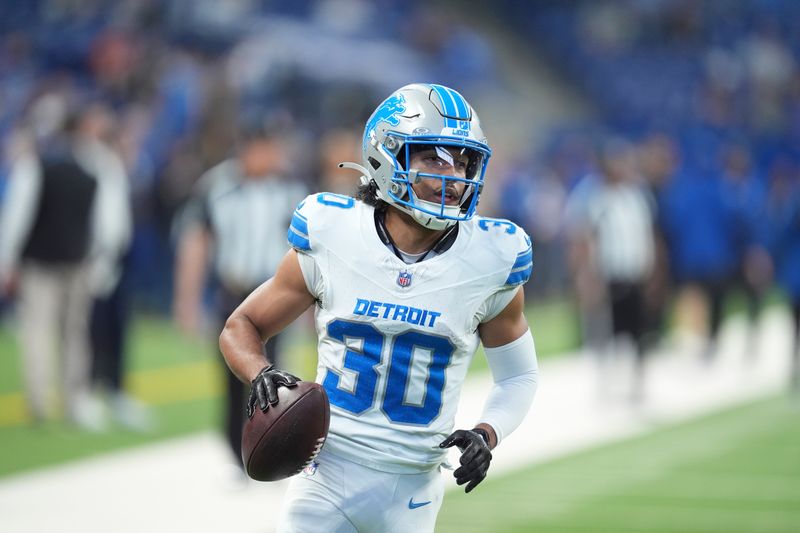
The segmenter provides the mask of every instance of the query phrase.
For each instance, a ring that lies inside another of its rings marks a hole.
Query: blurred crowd
[[[526,225],[537,244],[537,276],[532,277],[531,288],[543,295],[572,290],[583,320],[584,341],[589,345],[605,344],[621,330],[633,338],[638,355],[660,337],[673,304],[677,330],[699,338],[699,350],[712,359],[727,295],[743,293],[752,326],[765,295],[774,285],[786,296],[793,311],[795,343],[794,384],[800,383],[797,354],[800,332],[800,63],[800,4],[777,0],[747,2],[632,0],[626,1],[502,2],[511,23],[548,57],[599,111],[595,121],[566,126],[552,134],[550,145],[534,158],[521,158],[506,180],[504,213]],[[746,350],[756,351],[752,333]]]
[[[284,131],[292,163],[291,174],[314,188],[348,189],[350,182],[330,169],[330,159],[355,159],[357,146],[347,141],[358,137],[375,101],[412,79],[435,79],[444,83],[481,85],[494,64],[488,44],[466,26],[460,26],[439,7],[422,2],[368,2],[361,0],[313,0],[285,3],[250,0],[189,2],[185,1],[127,0],[109,3],[101,0],[13,0],[0,5],[0,138],[5,149],[0,176],[0,195],[15,156],[25,146],[43,141],[68,115],[95,104],[108,110],[107,142],[119,153],[128,176],[133,201],[135,229],[131,257],[137,296],[145,306],[159,310],[169,309],[170,232],[176,210],[186,201],[195,182],[203,172],[232,153],[239,124],[253,117],[285,111],[291,118]],[[391,68],[384,68],[386,57],[392,57]],[[371,23],[379,17],[380,28]]]
[[[430,80],[456,87],[465,94],[502,94],[505,79],[489,38],[454,14],[451,3],[350,0],[166,0],[10,0],[0,4],[0,198],[5,205],[0,233],[0,312],[15,296],[30,324],[27,340],[35,347],[43,320],[55,331],[70,316],[76,331],[88,327],[93,334],[82,341],[62,331],[65,361],[75,357],[74,390],[85,390],[94,378],[111,387],[121,418],[134,427],[147,428],[148,416],[120,390],[129,308],[167,313],[171,308],[184,331],[198,330],[198,278],[209,274],[180,267],[209,254],[207,236],[183,241],[190,220],[214,230],[209,209],[210,182],[245,179],[256,170],[214,178],[207,173],[229,160],[274,174],[303,190],[353,191],[356,175],[335,169],[340,161],[360,161],[358,146],[364,122],[378,100],[409,81]],[[800,333],[800,6],[791,0],[716,1],[656,0],[524,2],[501,0],[474,12],[543,54],[597,112],[594,117],[551,130],[544,145],[492,160],[488,178],[497,201],[482,205],[482,214],[508,217],[523,225],[535,241],[535,274],[526,289],[537,299],[573,295],[586,344],[600,349],[621,339],[640,363],[661,336],[673,305],[679,329],[700,332],[703,353],[713,358],[725,297],[733,291],[745,293],[752,319],[773,286],[787,294]],[[19,172],[37,176],[43,184],[57,174],[71,178],[69,214],[53,199],[50,220],[36,220],[35,190],[13,187],[10,177]],[[235,300],[251,288],[253,279],[230,277],[218,260],[210,272]],[[96,410],[78,394],[66,402],[77,422],[97,429]],[[47,240],[76,244],[55,256],[23,241],[27,229]],[[249,145],[280,137],[280,160],[247,156]],[[25,272],[25,258],[52,265],[81,265],[70,271]],[[42,289],[60,314],[41,314]],[[77,357],[83,342],[92,344],[95,360]],[[30,392],[34,413],[44,401],[40,394]],[[40,374],[41,361],[32,361],[28,376]],[[26,388],[35,392],[42,379],[31,379]]]
[[[56,404],[68,420],[92,432],[107,428],[109,412],[123,425],[140,431],[153,427],[149,412],[124,390],[125,350],[131,310],[172,314],[181,330],[195,336],[215,328],[256,285],[271,276],[286,246],[285,235],[293,207],[309,189],[353,193],[357,176],[337,169],[339,161],[360,161],[359,145],[364,124],[376,101],[410,80],[432,80],[472,89],[495,86],[493,54],[485,39],[434,3],[352,0],[307,0],[284,3],[254,0],[121,0],[13,0],[0,4],[0,200],[0,312],[15,304],[28,412],[34,423],[52,418]],[[234,456],[240,440],[243,386],[234,378],[228,382],[226,414]]]

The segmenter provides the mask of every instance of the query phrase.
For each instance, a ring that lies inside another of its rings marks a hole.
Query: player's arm
[[[210,212],[209,190],[213,183],[214,173],[208,172],[201,177],[195,187],[189,200],[179,213],[174,222],[174,230],[178,236],[174,276],[175,282],[173,300],[173,318],[182,332],[193,336],[199,334],[203,315],[202,298],[206,283],[209,266],[209,256],[214,244],[213,227]]]
[[[8,188],[0,210],[0,295],[12,296],[18,282],[18,265],[23,247],[35,221],[37,203],[42,192],[43,184],[41,165],[37,157],[32,154],[20,155],[14,162],[8,180]]]
[[[490,436],[490,444],[493,448],[506,436],[519,426],[530,408],[536,391],[538,380],[538,366],[533,338],[527,320],[524,315],[524,293],[520,287],[510,303],[495,317],[479,326],[479,333],[493,377],[494,385],[485,406],[477,427],[484,428]]]
[[[263,356],[263,344],[271,337],[283,330],[313,304],[315,299],[308,290],[299,263],[296,251],[292,249],[287,252],[280,264],[274,277],[255,289],[229,317],[219,339],[220,349],[230,369],[242,382],[252,384],[251,397],[247,408],[252,409],[256,400],[263,411],[269,405],[277,403],[277,386],[293,386],[298,379],[287,373],[272,368],[271,362]]]
[[[206,280],[208,256],[211,245],[211,236],[209,231],[199,223],[183,230],[179,241],[175,264],[175,284],[173,302],[173,315],[174,319],[183,333],[191,335],[197,335],[200,328],[201,306],[202,295]]]
[[[495,384],[490,394],[479,422],[472,430],[457,430],[441,443],[441,447],[458,446],[462,452],[460,466],[454,473],[458,484],[466,484],[465,492],[469,492],[485,478],[492,458],[491,451],[503,437],[515,429],[527,413],[535,394],[538,372],[533,341],[524,313],[524,295],[520,288],[516,293],[500,314],[479,325],[479,332],[493,376]]]

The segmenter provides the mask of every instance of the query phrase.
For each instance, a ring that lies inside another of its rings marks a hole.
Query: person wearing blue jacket
[[[736,273],[738,255],[737,222],[738,218],[735,197],[729,183],[715,175],[689,170],[667,186],[662,197],[660,216],[665,239],[669,252],[671,272],[676,285],[680,287],[696,286],[703,292],[709,302],[709,318],[707,355],[712,355],[722,319],[722,311],[725,294]]]

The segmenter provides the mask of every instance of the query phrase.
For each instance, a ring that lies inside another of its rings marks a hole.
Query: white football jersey
[[[405,264],[386,247],[376,231],[373,207],[346,196],[323,192],[307,197],[295,210],[288,234],[290,244],[299,252],[300,263],[308,288],[318,301],[315,316],[318,341],[317,381],[325,387],[331,406],[330,432],[324,448],[353,461],[387,472],[419,472],[435,468],[444,461],[447,452],[437,446],[452,430],[462,384],[479,342],[478,324],[494,317],[509,303],[517,287],[529,279],[532,268],[531,241],[522,229],[507,220],[476,217],[459,225],[456,241],[442,254],[415,264]]]

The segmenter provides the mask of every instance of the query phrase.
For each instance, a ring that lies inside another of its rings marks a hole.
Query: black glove
[[[262,411],[266,411],[269,405],[276,405],[278,401],[277,389],[279,386],[294,387],[300,379],[293,375],[281,370],[274,369],[274,364],[263,368],[256,377],[252,380],[250,394],[247,406],[247,414],[248,418],[253,416],[256,402],[258,402],[259,406]]]
[[[467,484],[464,492],[468,493],[486,477],[492,456],[488,443],[488,434],[482,429],[475,429],[471,430],[458,430],[454,432],[439,444],[439,448],[448,448],[455,445],[461,450],[462,454],[460,458],[461,467],[455,470],[454,475],[458,485]]]

